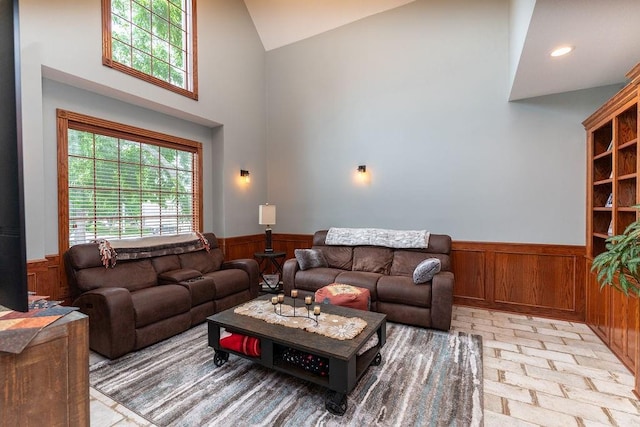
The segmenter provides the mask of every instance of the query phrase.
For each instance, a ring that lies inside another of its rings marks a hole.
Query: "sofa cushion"
[[[393,259],[393,250],[389,248],[377,247],[363,246],[354,248],[353,262],[352,271],[361,271],[384,274],[389,274],[390,269]]]
[[[353,252],[353,247],[337,246],[331,247],[327,246],[318,247],[318,249],[321,250],[324,256],[327,261],[328,266],[332,268],[336,268],[344,270],[352,270]]]
[[[216,297],[216,286],[213,278],[199,275],[200,276],[181,281],[179,284],[189,290],[192,302],[192,307],[209,301],[213,301]]]
[[[182,313],[189,312],[191,305],[191,300],[188,290],[182,286],[176,285],[163,285],[150,288],[142,289],[131,294],[135,317],[135,327],[140,328],[156,322]]]
[[[177,270],[181,268],[180,260],[177,255],[171,254],[173,255],[168,255],[155,257],[151,258],[152,263],[157,273],[162,273],[173,270]]]
[[[215,298],[219,299],[245,290],[249,290],[250,286],[249,276],[246,271],[239,269],[225,269],[223,270],[213,271],[204,275],[205,278],[212,279],[215,287]]]
[[[336,277],[344,271],[340,269],[330,268],[316,268],[308,270],[300,270],[295,273],[295,287],[298,289],[314,292],[320,288],[334,282]]]
[[[438,258],[441,263],[441,270],[446,271],[450,271],[450,259],[449,255],[428,253],[423,251],[395,250],[392,264],[389,275],[412,276],[415,269],[423,260],[430,258]]]
[[[419,284],[426,283],[432,280],[435,274],[440,273],[441,265],[440,260],[436,258],[428,258],[420,263],[416,268],[413,274],[413,280],[415,284]]]
[[[157,284],[157,274],[149,259],[142,260],[119,262],[112,268],[105,268],[104,266],[81,269],[76,272],[76,278],[78,289],[83,292],[103,287],[119,287],[134,291],[158,285]]]
[[[321,251],[316,249],[295,249],[294,252],[295,257],[299,265],[301,270],[306,270],[310,268],[324,267],[328,267],[327,261]]]
[[[347,284],[363,288],[368,289],[370,293],[372,304],[372,311],[374,308],[373,302],[377,300],[376,284],[383,275],[379,273],[366,272],[362,271],[343,271],[336,277],[335,282],[340,283]]]
[[[175,270],[167,271],[158,275],[158,280],[160,284],[169,284],[176,283],[203,276],[198,270],[186,269],[177,269]]]
[[[208,252],[205,250],[177,255],[180,260],[181,268],[197,270],[204,274],[210,272],[219,270],[223,260],[223,256],[220,249],[212,249]]]
[[[431,293],[432,287],[430,284],[421,286],[416,286],[411,277],[399,276],[381,276],[377,284],[378,301],[383,302],[387,302],[405,305],[423,307],[427,308],[431,307]]]

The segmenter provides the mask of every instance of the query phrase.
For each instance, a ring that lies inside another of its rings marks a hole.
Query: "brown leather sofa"
[[[91,349],[112,359],[155,343],[182,332],[197,324],[205,321],[208,316],[255,298],[259,295],[258,265],[254,259],[242,259],[225,262],[214,233],[208,233],[203,235],[208,241],[210,248],[190,252],[156,256],[142,256],[136,259],[116,262],[115,266],[106,269],[97,243],[80,244],[72,247],[63,255],[74,306],[89,316]]]
[[[289,295],[292,289],[296,288],[301,296],[312,295],[320,288],[332,283],[344,283],[368,289],[371,296],[371,310],[386,314],[389,321],[442,330],[450,330],[452,313],[454,276],[451,270],[451,236],[431,233],[427,249],[396,249],[378,246],[330,246],[325,244],[327,229],[314,233],[312,249],[320,249],[329,267],[317,267],[301,270],[298,262],[295,258],[287,260],[283,267],[283,284],[285,294]],[[417,265],[427,258],[438,258],[441,263],[441,270],[428,283],[414,284],[413,273]]]

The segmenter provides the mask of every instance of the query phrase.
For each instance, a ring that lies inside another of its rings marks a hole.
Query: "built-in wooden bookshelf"
[[[630,370],[636,374],[636,393],[640,393],[640,323],[638,297],[629,296],[608,287],[601,290],[595,274],[591,270],[593,258],[606,250],[606,240],[612,235],[621,234],[639,215],[634,206],[640,204],[639,162],[638,125],[638,105],[640,78],[640,63],[627,74],[630,81],[626,86],[599,109],[583,122],[587,133],[587,169],[586,290],[586,322]]]

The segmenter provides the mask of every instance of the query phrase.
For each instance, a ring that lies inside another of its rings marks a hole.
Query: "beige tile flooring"
[[[452,329],[483,335],[483,351],[485,426],[577,426],[581,427],[602,426],[640,426],[640,402],[633,394],[634,377],[585,324],[568,322],[459,306],[455,306],[453,314]],[[151,426],[145,420],[91,388],[91,423],[92,427],[115,426]]]

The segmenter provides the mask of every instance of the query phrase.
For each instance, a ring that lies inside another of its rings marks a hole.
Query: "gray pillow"
[[[428,258],[423,261],[417,265],[413,273],[413,280],[415,284],[420,284],[425,283],[431,281],[435,274],[441,271],[441,261],[437,258]]]
[[[323,254],[320,250],[314,249],[295,249],[294,252],[295,257],[299,265],[301,270],[305,270],[310,268],[323,267],[327,267],[328,264]]]

